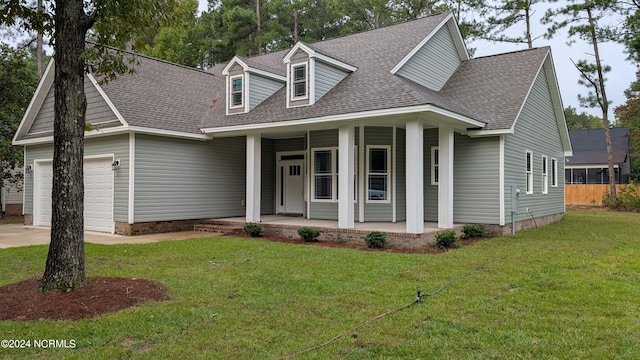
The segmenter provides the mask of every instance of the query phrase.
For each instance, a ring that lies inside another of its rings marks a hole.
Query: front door
[[[281,162],[281,182],[281,212],[289,214],[303,214],[304,199],[303,162],[302,160],[297,160],[293,161],[285,161]]]

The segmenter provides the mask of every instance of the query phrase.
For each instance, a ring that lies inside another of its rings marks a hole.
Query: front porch
[[[307,219],[303,217],[297,217],[278,215],[262,215],[259,223],[265,236],[271,236],[293,238],[300,238],[296,231],[302,227],[308,227],[318,229],[321,233],[319,241],[340,241],[364,243],[365,236],[373,231],[385,232],[391,245],[406,248],[415,248],[429,245],[435,243],[435,234],[444,230],[438,228],[437,222],[425,222],[423,233],[419,234],[407,233],[405,221],[395,222],[371,222],[355,223],[353,228],[349,229],[340,228],[337,220],[329,220]],[[246,222],[245,217],[229,217],[231,218],[208,219],[195,226],[195,230],[204,231],[239,233]],[[460,235],[463,224],[456,224],[449,230],[453,230]]]

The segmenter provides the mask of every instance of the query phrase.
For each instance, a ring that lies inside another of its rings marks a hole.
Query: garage
[[[84,181],[85,185],[84,212],[84,225],[86,230],[112,233],[114,229],[113,216],[113,172],[111,168],[112,157],[90,158],[84,160]],[[34,165],[34,225],[51,226],[51,213],[52,203],[51,198],[53,173],[51,161],[40,162],[36,161]]]

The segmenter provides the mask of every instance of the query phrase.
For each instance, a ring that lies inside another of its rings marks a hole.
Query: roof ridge
[[[181,68],[198,72],[203,73],[208,75],[217,76],[215,74],[208,72],[204,69],[196,68],[176,63],[166,60],[154,57],[130,50],[122,49],[113,46],[105,45],[100,45],[105,47],[114,51],[123,53],[128,54],[135,57],[141,57],[150,60],[158,62],[163,63]],[[92,41],[86,40],[84,42],[94,45],[99,45]]]
[[[330,38],[326,39],[318,40],[310,42],[299,40],[292,46],[285,49],[279,50],[272,52],[244,57],[244,58],[248,59],[255,58],[260,58],[260,57],[278,53],[279,52],[287,52],[291,50],[297,43],[302,43],[310,47],[315,44],[321,43],[325,43],[331,41],[341,39],[352,36],[383,30],[393,27],[407,24],[423,20],[427,18],[446,15],[452,12],[450,11],[445,11],[440,13],[434,14],[400,22],[372,29],[367,29],[353,33],[345,34]]]
[[[525,52],[540,50],[545,49],[549,50],[552,48],[548,45],[543,46],[531,48],[516,50],[501,53],[486,55],[469,59],[470,60],[475,60],[501,56],[508,55]]]

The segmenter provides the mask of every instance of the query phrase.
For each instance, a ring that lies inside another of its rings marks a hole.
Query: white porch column
[[[338,227],[344,229],[349,229],[354,228],[354,194],[355,188],[354,183],[355,161],[354,155],[355,137],[355,131],[353,125],[348,125],[339,127],[339,137],[338,172],[339,176],[338,181]]]
[[[256,223],[260,222],[261,174],[261,134],[253,134],[247,135],[246,154],[246,222]]]
[[[406,233],[421,234],[424,232],[424,185],[423,124],[422,120],[413,120],[406,123],[406,223]]]
[[[454,133],[452,128],[445,126],[440,126],[438,137],[439,167],[438,190],[438,228],[453,228],[453,183]]]

